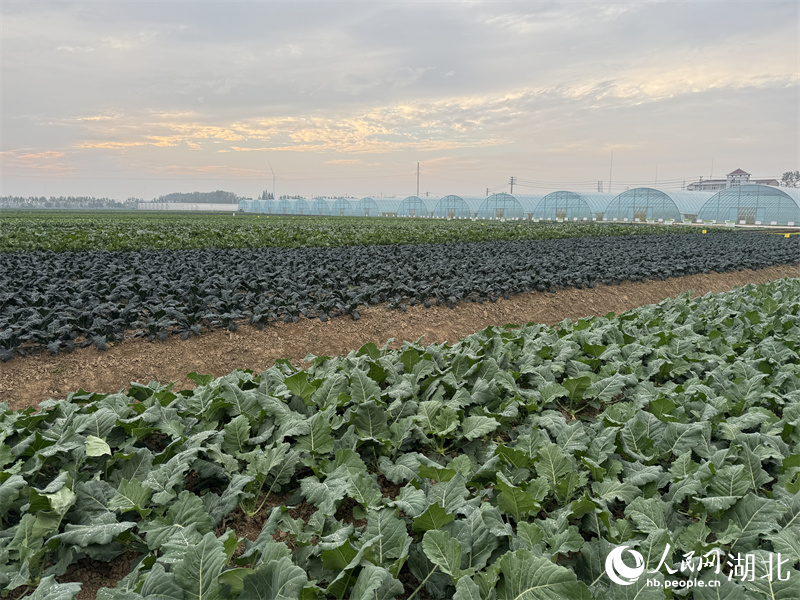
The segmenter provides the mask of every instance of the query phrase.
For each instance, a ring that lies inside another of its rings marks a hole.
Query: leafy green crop
[[[533,241],[525,240],[421,245],[399,244],[372,247],[216,249],[178,251],[120,252],[7,253],[0,262],[0,361],[10,360],[15,353],[37,348],[53,353],[93,345],[101,350],[127,336],[165,339],[172,333],[186,338],[207,329],[224,328],[234,331],[245,322],[260,328],[279,319],[285,322],[348,315],[357,320],[363,307],[382,303],[403,310],[407,305],[440,303],[452,307],[461,301],[481,302],[535,290],[542,291],[644,280],[800,262],[800,238],[787,239],[766,233],[736,236],[642,236],[581,238]],[[570,391],[573,401],[584,392],[581,387]]]
[[[369,345],[340,358],[314,357],[309,368],[300,372],[283,360],[259,375],[240,370],[216,380],[193,374],[197,388],[179,393],[155,382],[110,396],[81,392],[41,404],[41,410],[5,411],[0,419],[0,583],[6,591],[38,586],[35,597],[74,598],[79,584],[57,582],[70,564],[83,557],[108,561],[130,549],[141,557],[115,589],[101,590],[97,598],[399,598],[514,599],[667,598],[672,591],[646,586],[644,577],[629,587],[611,583],[603,565],[613,546],[623,544],[643,555],[646,569],[678,568],[685,553],[752,553],[761,560],[780,552],[786,581],[728,579],[726,566],[715,598],[796,598],[800,554],[800,278],[693,299],[687,295],[619,315],[562,322],[559,327],[488,328],[451,346],[408,343],[396,351]],[[238,538],[235,515],[256,515],[264,524],[256,539]],[[682,597],[708,598],[707,590],[697,589]],[[651,577],[664,582],[664,569]]]
[[[610,223],[551,223],[409,219],[388,218],[280,217],[261,215],[202,214],[137,212],[119,213],[75,213],[4,211],[0,213],[0,252],[120,250],[150,250],[171,249],[283,247],[287,248],[356,246],[371,245],[542,239],[559,239],[576,237],[679,233],[698,233],[697,227],[638,225]]]

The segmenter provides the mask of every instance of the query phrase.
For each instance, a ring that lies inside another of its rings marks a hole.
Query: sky
[[[2,48],[2,123],[0,196],[85,196],[152,199],[172,192],[226,190],[248,198],[273,189],[277,195],[406,197],[417,193],[417,164],[420,196],[471,195],[510,191],[510,178],[515,176],[514,194],[542,194],[556,190],[619,192],[638,185],[680,190],[685,183],[742,169],[762,179],[800,168],[800,6],[799,2],[685,2],[667,1],[589,2],[327,1],[305,2],[51,2],[2,0]]]

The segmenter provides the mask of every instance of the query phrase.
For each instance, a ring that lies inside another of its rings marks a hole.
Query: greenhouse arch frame
[[[700,209],[714,194],[710,192],[673,191],[665,191],[647,187],[640,187],[627,190],[614,197],[607,205],[604,217],[609,220],[636,222],[653,222],[695,220]]]
[[[549,220],[573,221],[592,220],[603,220],[606,208],[615,195],[598,193],[581,193],[562,190],[546,194],[537,205],[533,213],[534,218]]]
[[[333,216],[355,216],[355,208],[352,202],[345,198],[336,198],[333,202],[330,209],[331,210],[330,214]]]
[[[432,215],[436,218],[471,218],[476,217],[482,198],[464,197],[456,195],[447,195],[438,200],[433,210]]]
[[[525,212],[523,207],[517,198],[509,194],[503,193],[498,193],[490,195],[482,202],[478,208],[476,217],[484,219],[519,219],[524,218]]]
[[[738,225],[778,225],[791,226],[800,225],[800,190],[757,184],[735,186],[715,193],[701,208],[697,216],[697,221],[708,222],[733,222]]]
[[[401,201],[397,212],[398,216],[407,217],[426,217],[430,216],[431,210],[427,203],[421,198],[417,196],[408,196]]]

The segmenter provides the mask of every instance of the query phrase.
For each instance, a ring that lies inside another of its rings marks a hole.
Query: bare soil
[[[131,382],[175,382],[174,390],[194,388],[194,383],[185,376],[192,371],[218,377],[240,368],[259,372],[273,365],[277,359],[284,358],[301,367],[307,354],[333,356],[347,353],[370,341],[382,346],[391,338],[395,345],[420,338],[423,343],[452,342],[490,325],[519,324],[535,322],[553,325],[568,317],[573,319],[612,312],[619,313],[689,291],[697,295],[724,291],[749,283],[761,283],[779,278],[800,276],[800,264],[726,273],[714,273],[644,282],[627,282],[617,286],[600,285],[591,289],[565,289],[553,294],[534,292],[483,304],[463,303],[454,308],[413,306],[403,312],[376,306],[362,311],[360,320],[354,321],[349,317],[336,318],[324,323],[316,319],[287,324],[282,322],[271,324],[260,331],[251,326],[241,326],[235,334],[222,330],[208,332],[183,341],[176,336],[162,342],[130,339],[101,351],[91,347],[56,355],[41,353],[0,363],[0,401],[6,401],[12,409],[34,406],[47,399],[59,399],[81,388],[91,392],[113,393],[127,388]]]

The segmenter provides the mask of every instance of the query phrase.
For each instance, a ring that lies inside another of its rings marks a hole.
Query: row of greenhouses
[[[682,222],[721,223],[743,225],[800,225],[800,190],[757,184],[734,186],[716,193],[706,192],[664,191],[651,188],[633,188],[618,194],[586,193],[559,191],[537,196],[500,193],[485,197],[449,195],[435,199],[410,196],[402,200],[365,197],[359,200],[346,199],[242,200],[238,207],[242,212],[272,215],[355,216],[411,217],[426,218],[576,221]]]

